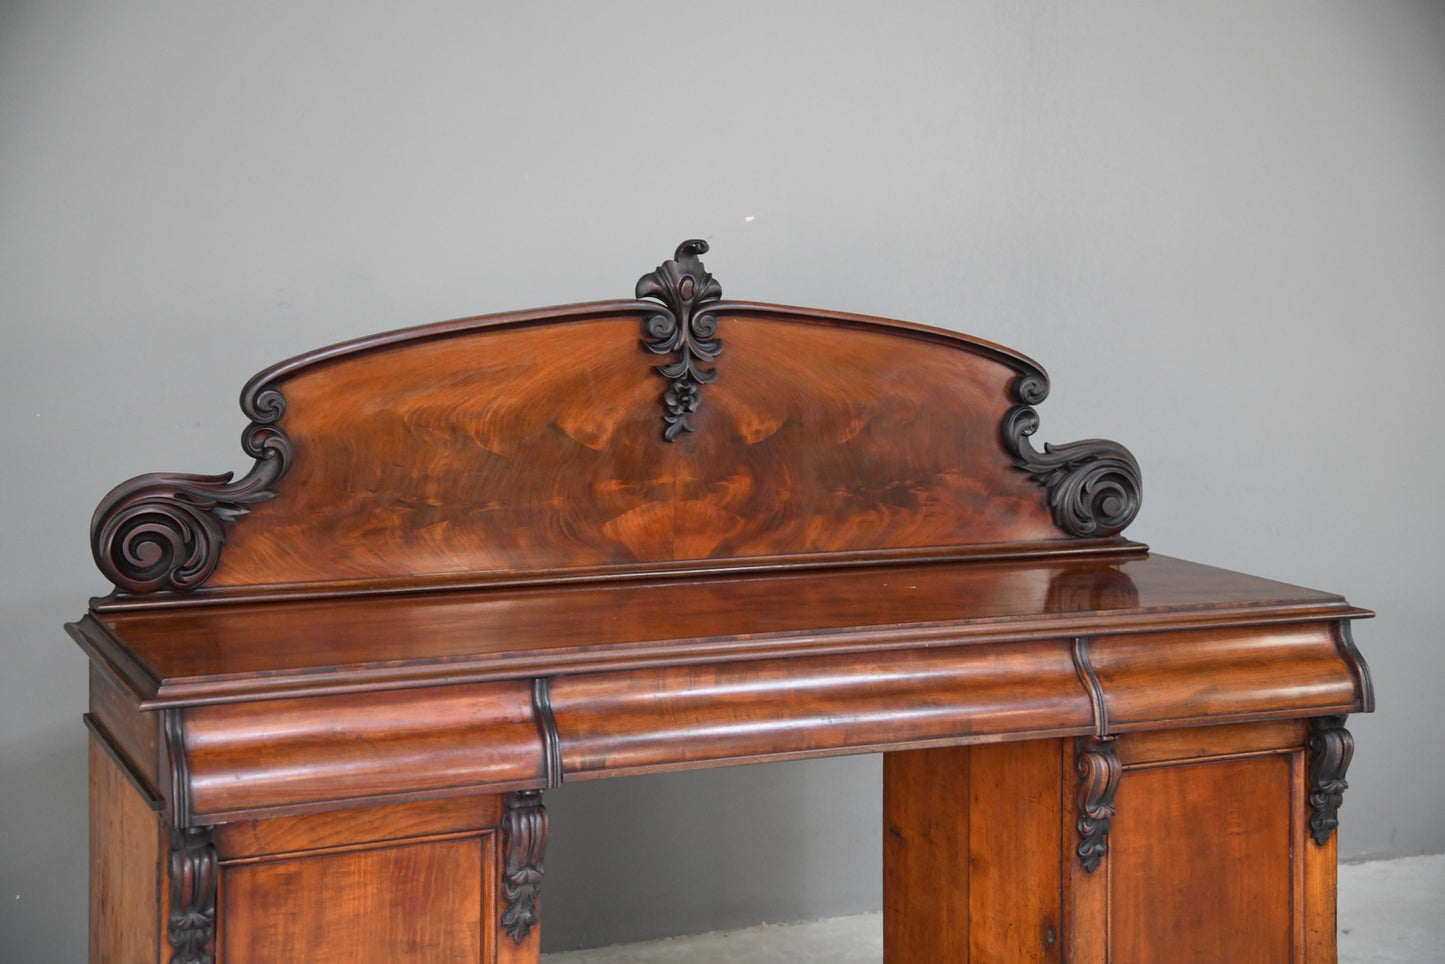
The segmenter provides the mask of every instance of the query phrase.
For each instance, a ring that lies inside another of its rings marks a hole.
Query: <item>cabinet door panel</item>
[[[493,861],[491,835],[362,851],[300,856],[227,866],[223,869],[219,941],[224,964],[262,964],[290,959],[318,964],[386,964],[406,959],[443,964],[475,964],[493,959],[484,925],[492,905],[486,884]]]
[[[1108,858],[1111,960],[1120,964],[1145,964],[1166,961],[1176,964],[1284,964],[1292,960],[1292,837],[1293,768],[1291,755],[1273,755],[1215,762],[1132,770],[1125,774],[1118,790]]]

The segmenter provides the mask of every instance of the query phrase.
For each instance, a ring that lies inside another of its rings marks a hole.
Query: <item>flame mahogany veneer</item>
[[[256,376],[241,395],[252,467],[243,477],[152,474],[121,484],[98,507],[92,529],[96,562],[117,587],[67,629],[91,657],[91,960],[99,962],[537,961],[547,823],[543,792],[568,780],[860,752],[885,752],[885,950],[889,962],[1333,962],[1335,827],[1352,746],[1343,718],[1373,708],[1368,672],[1348,633],[1360,611],[1340,597],[1156,555],[1119,535],[1140,507],[1140,468],[1125,447],[1101,439],[1034,448],[1048,378],[1035,362],[1002,347],[932,328],[829,312],[724,301],[693,240],[637,284],[637,299],[476,318],[375,336],[292,359]]]

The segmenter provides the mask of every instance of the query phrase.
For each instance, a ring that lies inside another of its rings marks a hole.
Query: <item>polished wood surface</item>
[[[1334,595],[1159,556],[1136,553],[1120,559],[936,564],[615,583],[386,595],[366,598],[107,611],[88,616],[72,632],[97,658],[110,664],[148,706],[273,695],[289,689],[309,692],[425,682],[497,679],[697,662],[701,658],[731,659],[832,653],[989,640],[1062,638],[1113,631],[1352,618],[1367,614]],[[1124,639],[1099,644],[1105,655],[1130,644]]]
[[[969,962],[1258,962],[1262,964],[1317,964],[1333,960],[1334,850],[1307,842],[1301,817],[1305,784],[1305,727],[1297,721],[1129,734],[1117,738],[1117,753],[1124,762],[1106,854],[1095,872],[1087,872],[1075,848],[1078,841],[1074,762],[1085,741],[1065,739],[889,753],[884,766],[885,959]]]
[[[1124,446],[1102,439],[1034,447],[1048,378],[1029,358],[980,340],[902,322],[725,300],[697,258],[708,246],[691,240],[636,286],[637,299],[468,319],[361,339],[277,364],[243,389],[244,449],[256,462],[242,478],[155,473],[124,482],[103,499],[92,522],[92,552],[117,589],[66,628],[91,658],[92,961],[234,964],[292,959],[344,963],[411,960],[535,964],[540,954],[547,817],[543,791],[568,781],[866,751],[884,756],[885,954],[894,963],[1257,961],[1323,964],[1333,958],[1334,831],[1352,748],[1344,716],[1374,708],[1369,673],[1349,634],[1350,621],[1370,615],[1339,596],[1160,556],[1120,535],[1140,507],[1140,468]]]

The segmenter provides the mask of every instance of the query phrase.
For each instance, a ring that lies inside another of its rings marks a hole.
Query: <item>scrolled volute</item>
[[[1073,537],[1102,537],[1117,534],[1134,520],[1141,504],[1142,486],[1139,465],[1127,448],[1109,440],[1093,439],[1059,445],[1046,444],[1040,453],[1029,440],[1039,427],[1038,414],[1031,406],[1048,394],[1047,380],[1031,375],[1019,379],[1014,386],[1015,398],[1024,403],[1007,411],[1000,430],[1005,447],[1016,458],[1016,466],[1029,474],[1046,490],[1054,523]]]
[[[186,592],[201,586],[216,568],[225,538],[225,525],[249,513],[249,505],[275,497],[274,485],[288,469],[292,452],[289,438],[275,422],[284,412],[284,398],[272,388],[242,398],[242,408],[254,419],[242,436],[242,448],[257,461],[245,477],[232,483],[233,475],[153,474],[139,476],[117,486],[100,502],[91,523],[92,554],[99,569],[120,591],[137,595],[168,591]]]

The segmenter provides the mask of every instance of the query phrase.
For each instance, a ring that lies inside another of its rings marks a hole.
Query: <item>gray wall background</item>
[[[746,3],[10,2],[0,5],[0,438],[0,957],[44,963],[83,960],[86,896],[85,659],[59,628],[105,587],[87,555],[87,519],[108,487],[138,472],[244,469],[236,395],[247,376],[284,356],[373,331],[484,312],[622,296],[683,237],[710,238],[709,264],[729,296],[883,314],[972,332],[1038,357],[1054,377],[1040,438],[1112,437],[1130,445],[1145,469],[1145,511],[1130,533],[1164,552],[1341,592],[1381,614],[1356,630],[1377,679],[1380,713],[1360,720],[1340,843],[1346,859],[1445,851],[1442,680],[1442,326],[1445,298],[1445,4],[1319,0],[1047,3]],[[877,757],[569,786],[553,793],[546,932],[552,948],[864,909],[879,903]]]

